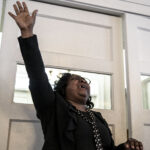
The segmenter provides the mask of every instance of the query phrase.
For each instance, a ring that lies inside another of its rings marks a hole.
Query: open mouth
[[[88,86],[87,86],[83,84],[81,84],[80,86],[79,84],[80,92],[85,96],[86,94],[86,96],[89,95],[89,90]],[[84,93],[85,94],[83,94],[83,93]]]
[[[79,87],[82,88],[87,89],[86,86],[82,85]]]

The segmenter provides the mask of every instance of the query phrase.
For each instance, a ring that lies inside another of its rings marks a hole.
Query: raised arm
[[[38,45],[37,39],[36,35],[33,35],[33,29],[35,22],[37,10],[34,10],[31,16],[30,15],[27,7],[25,1],[21,4],[18,0],[16,5],[15,3],[13,6],[16,13],[16,15],[12,14],[14,13],[9,12],[9,14],[16,22],[21,32],[21,37],[18,38],[21,50],[22,55],[24,60],[27,72],[30,80],[30,84],[29,86],[34,104],[37,111],[37,113],[41,113],[47,109],[51,109],[49,108],[54,106],[54,93],[49,83],[47,76],[45,72],[43,61],[40,52]]]

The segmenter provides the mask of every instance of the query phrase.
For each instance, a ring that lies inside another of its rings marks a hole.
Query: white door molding
[[[91,11],[95,11],[103,13],[111,14],[115,15],[119,15],[123,13],[130,13],[139,15],[150,16],[150,6],[149,1],[145,1],[143,2],[139,1],[136,2],[123,0],[100,0],[102,1],[98,0],[64,0],[35,0],[41,2],[55,4],[60,5],[77,8],[82,9],[90,10]]]

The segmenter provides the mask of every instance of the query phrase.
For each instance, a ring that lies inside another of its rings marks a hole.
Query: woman
[[[63,75],[61,79],[57,82],[53,91],[50,84],[49,84],[47,76],[44,69],[44,65],[42,59],[39,49],[36,35],[33,34],[33,27],[35,23],[36,16],[37,10],[34,10],[31,16],[30,15],[27,6],[23,1],[22,5],[18,0],[16,4],[13,5],[16,15],[9,12],[9,14],[16,22],[20,29],[21,33],[21,37],[18,38],[22,54],[30,81],[29,87],[31,92],[33,101],[36,109],[37,115],[41,122],[45,140],[43,150],[131,150],[129,149],[143,150],[142,143],[134,139],[128,139],[125,143],[115,146],[112,138],[111,133],[106,122],[102,117],[100,113],[92,111],[90,109],[94,107],[90,97],[90,87],[89,83],[85,79],[80,76],[72,74],[67,73]]]

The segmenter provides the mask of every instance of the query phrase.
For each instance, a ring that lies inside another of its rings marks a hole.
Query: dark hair
[[[69,80],[72,75],[73,74],[67,73],[63,73],[61,78],[59,80],[55,82],[54,87],[54,91],[56,91],[58,93],[64,98],[66,97],[65,92],[67,85]],[[91,109],[94,107],[93,101],[92,103],[91,100],[92,99],[90,95],[89,98],[86,103],[86,104],[90,110]]]

